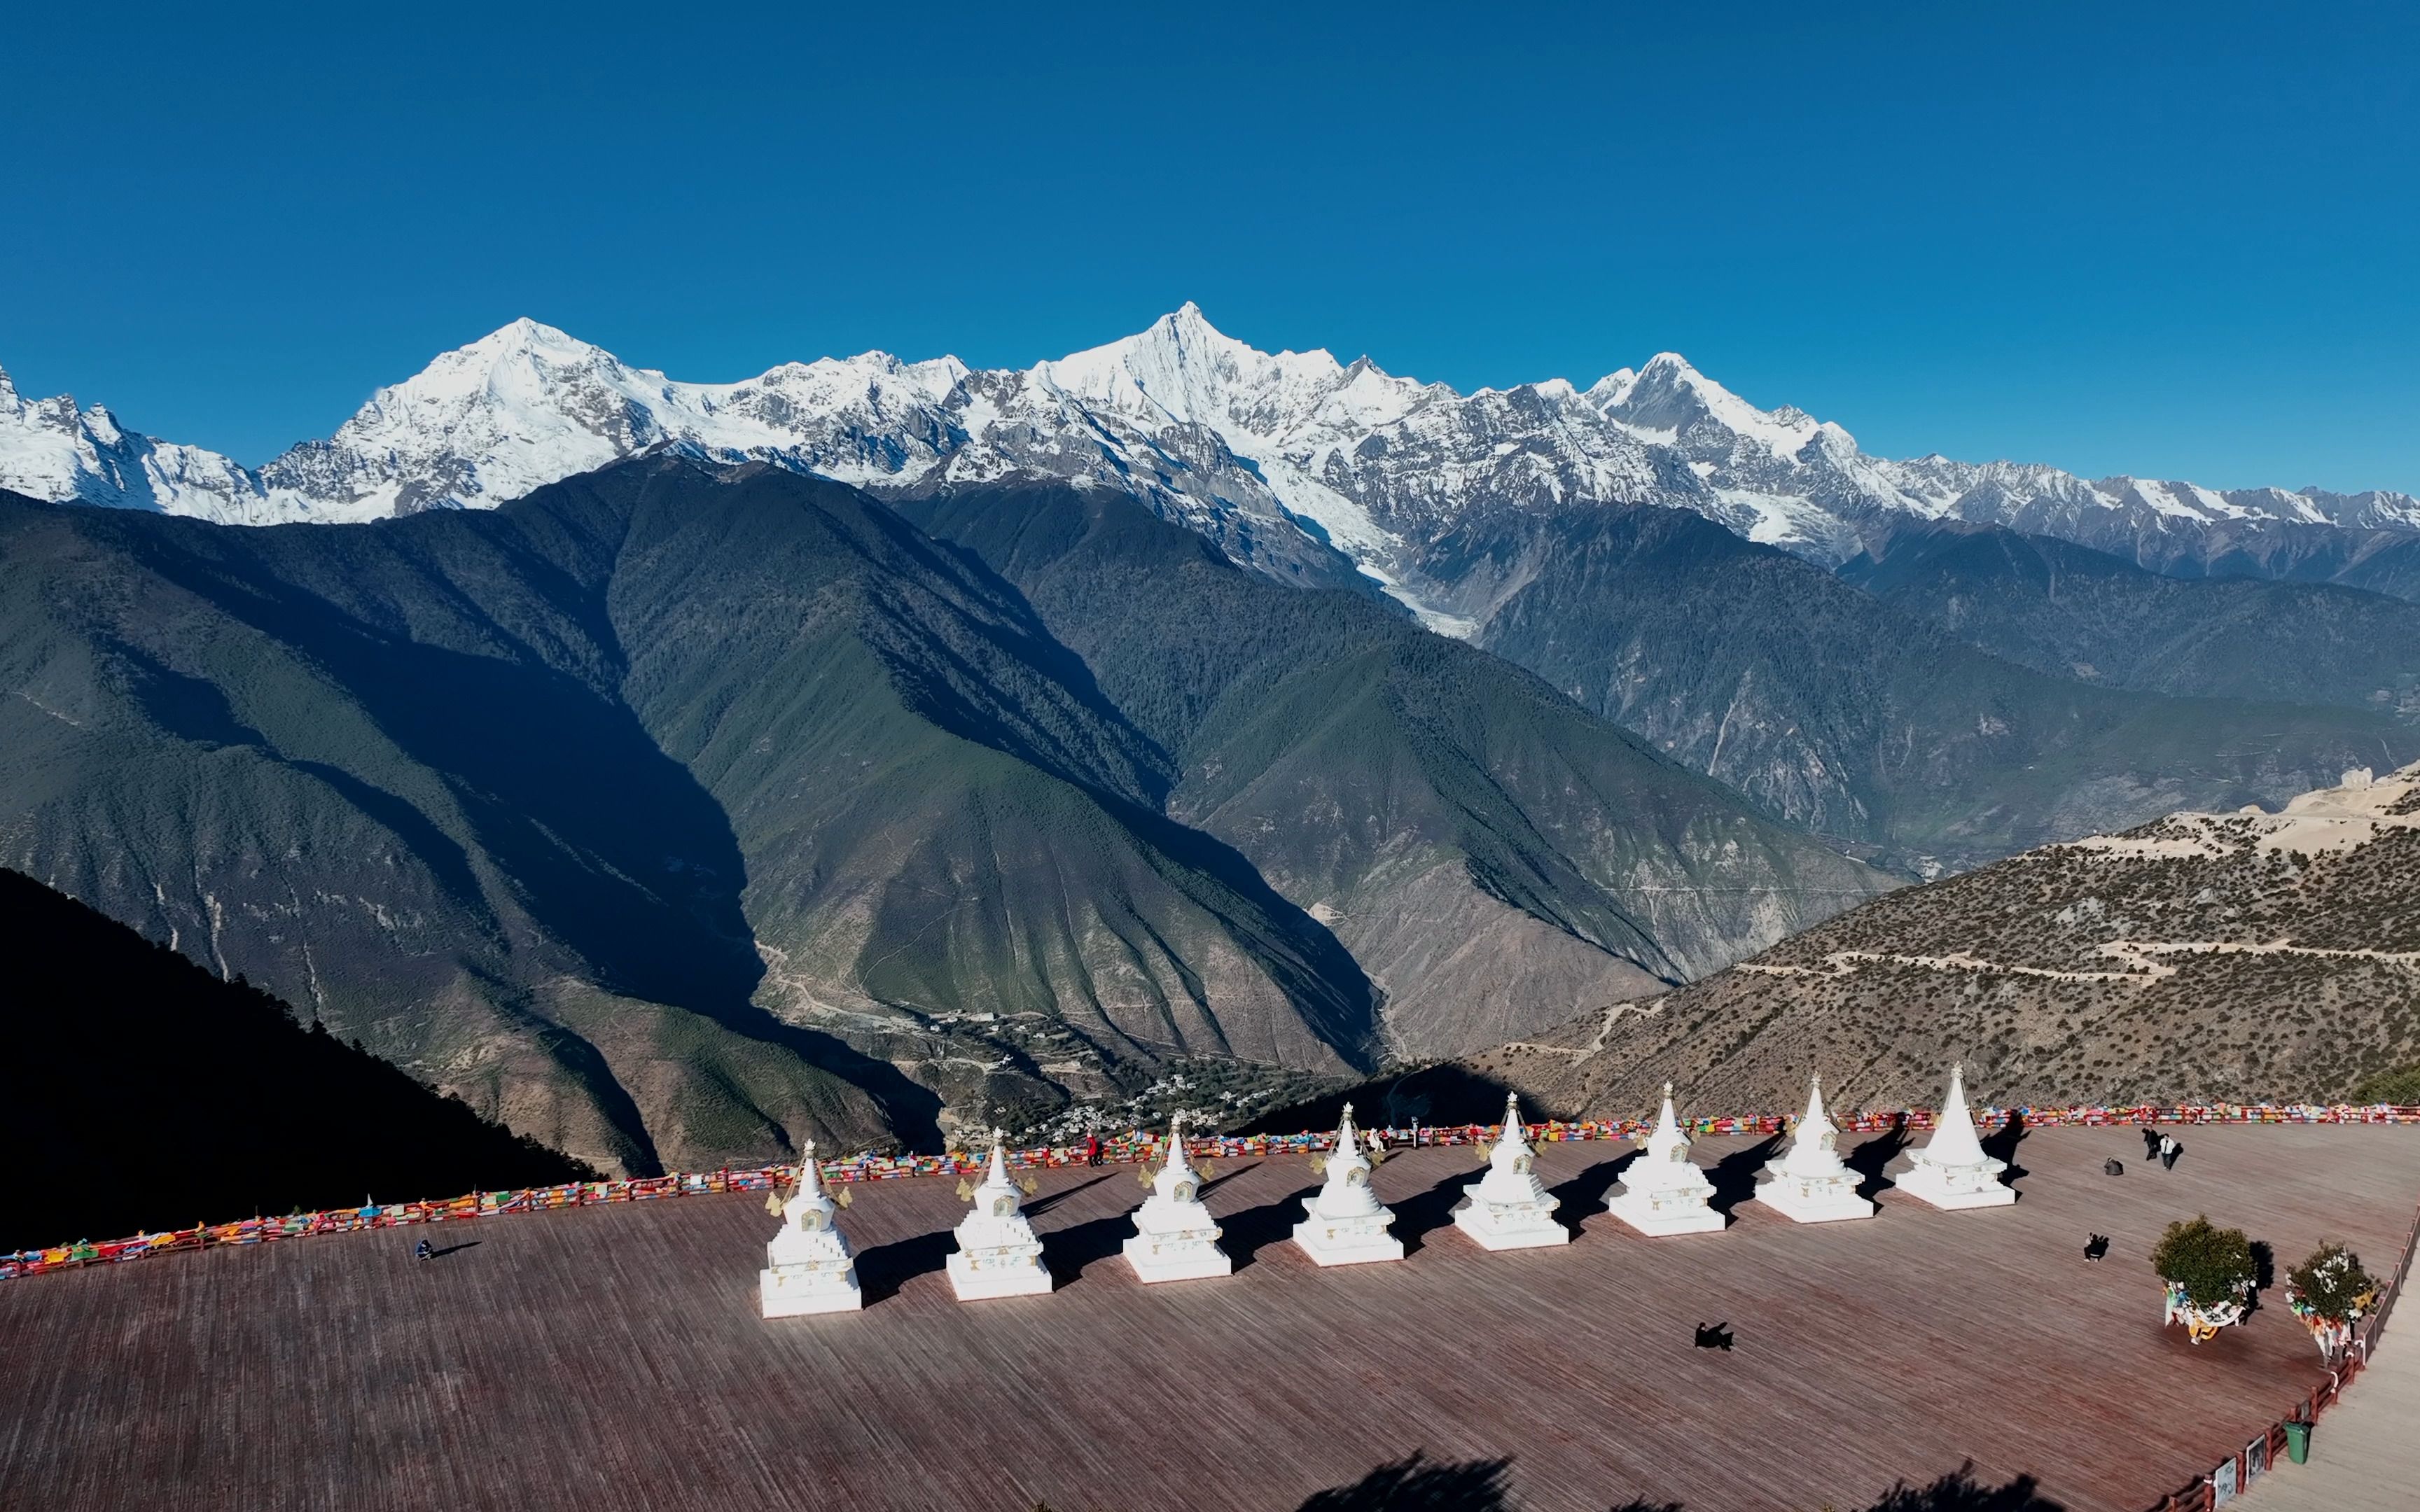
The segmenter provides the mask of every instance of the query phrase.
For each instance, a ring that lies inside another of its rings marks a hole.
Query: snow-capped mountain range
[[[1608,502],[1674,504],[1828,565],[1856,556],[1864,529],[1910,517],[1985,521],[2136,556],[2145,538],[2310,526],[2420,532],[2420,501],[2400,493],[2210,489],[2187,483],[2120,477],[2092,482],[2044,465],[1870,457],[1843,428],[1793,409],[1759,409],[1669,352],[1579,390],[1561,378],[1466,394],[1318,352],[1267,354],[1220,333],[1191,302],[1134,336],[1022,370],[972,370],[953,357],[909,363],[881,352],[783,365],[737,384],[680,383],[535,321],[519,320],[378,393],[330,439],[302,443],[255,471],[217,454],[130,432],[108,410],[62,397],[26,401],[0,373],[0,485],[42,499],[157,510],[237,524],[376,519],[436,507],[488,507],[633,453],[672,444],[721,460],[763,459],[893,495],[1028,473],[1123,491],[1211,537],[1237,561],[1289,581],[1374,580],[1447,633],[1468,633],[1476,622],[1447,610],[1455,595],[1417,570],[1421,547],[1479,517]]]

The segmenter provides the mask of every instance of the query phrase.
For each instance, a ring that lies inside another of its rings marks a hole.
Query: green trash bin
[[[2284,1424],[2288,1459],[2295,1464],[2306,1464],[2312,1423],[2304,1421],[2288,1421]]]

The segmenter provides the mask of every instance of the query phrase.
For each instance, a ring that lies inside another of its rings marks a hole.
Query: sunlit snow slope
[[[300,445],[255,471],[219,455],[128,432],[106,409],[21,398],[0,375],[0,485],[45,499],[153,509],[235,523],[363,520],[447,506],[485,507],[653,446],[679,446],[722,460],[762,459],[887,493],[929,492],[1025,473],[1121,490],[1211,537],[1234,559],[1282,580],[1375,580],[1448,633],[1470,634],[1478,620],[1447,586],[1424,581],[1414,564],[1423,546],[1479,517],[1609,501],[1677,505],[1830,566],[1855,555],[1862,529],[1909,517],[1986,520],[2176,565],[2264,529],[2420,532],[2420,501],[2403,494],[2213,490],[2191,484],[2121,477],[2093,482],[2041,465],[1869,457],[1845,430],[1788,407],[1761,410],[1669,352],[1579,389],[1560,379],[1466,394],[1318,351],[1268,354],[1219,333],[1190,302],[1136,335],[1024,370],[973,371],[952,357],[912,363],[881,352],[783,365],[737,384],[683,384],[525,318],[378,393],[331,438]]]

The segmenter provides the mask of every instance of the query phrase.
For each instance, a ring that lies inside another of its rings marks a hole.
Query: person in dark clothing
[[[429,1242],[424,1238],[417,1242],[414,1249],[415,1257],[420,1260],[427,1260],[432,1257],[434,1251]]]
[[[2145,1156],[2146,1160],[2157,1158],[2161,1151],[2160,1148],[2163,1137],[2156,1130],[2146,1125],[2142,1130],[2145,1148]]]

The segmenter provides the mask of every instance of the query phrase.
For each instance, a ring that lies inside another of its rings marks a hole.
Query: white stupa
[[[1188,1162],[1182,1131],[1182,1111],[1172,1118],[1166,1159],[1153,1179],[1153,1194],[1135,1213],[1136,1235],[1125,1242],[1124,1253],[1140,1281],[1152,1283],[1218,1277],[1233,1273],[1233,1260],[1216,1243],[1222,1231],[1199,1196],[1199,1178]]]
[[[1819,1073],[1811,1080],[1809,1102],[1784,1158],[1767,1165],[1762,1174],[1769,1179],[1759,1188],[1756,1199],[1797,1222],[1815,1223],[1873,1216],[1876,1205],[1856,1194],[1860,1177],[1843,1164],[1838,1150],[1838,1131],[1826,1115],[1822,1102]]]
[[[1343,1108],[1334,1151],[1327,1157],[1323,1186],[1315,1196],[1305,1200],[1306,1220],[1295,1226],[1294,1242],[1319,1265],[1326,1266],[1404,1259],[1404,1243],[1388,1232],[1395,1215],[1379,1202],[1370,1185],[1371,1161],[1361,1148],[1349,1103]]]
[[[863,1305],[850,1244],[835,1226],[836,1202],[822,1188],[813,1140],[808,1140],[801,1154],[798,1190],[783,1205],[784,1227],[767,1245],[768,1267],[760,1272],[761,1316],[769,1319],[860,1309]]]
[[[959,1250],[946,1258],[946,1269],[960,1302],[1047,1293],[1053,1288],[1050,1274],[1041,1262],[1042,1244],[1021,1209],[1021,1195],[1008,1173],[1003,1134],[996,1129],[988,1171],[984,1181],[974,1190],[972,1209],[954,1232]]]
[[[1656,1236],[1721,1231],[1726,1218],[1709,1206],[1715,1187],[1706,1172],[1689,1159],[1691,1141],[1679,1126],[1669,1083],[1666,1084],[1657,1125],[1644,1139],[1642,1150],[1624,1169],[1621,1192],[1607,1201],[1608,1211],[1643,1234]]]
[[[2001,1180],[2008,1163],[1988,1156],[1980,1146],[1964,1096],[1962,1065],[1954,1065],[1947,1099],[1940,1111],[1932,1136],[1924,1148],[1912,1153],[1910,1169],[1896,1178],[1896,1187],[1938,1208],[1949,1210],[2011,1206],[2019,1195]]]
[[[1502,1134],[1490,1155],[1488,1171],[1468,1193],[1468,1201],[1452,1214],[1455,1226],[1485,1248],[1496,1251],[1565,1244],[1571,1241],[1570,1231],[1551,1216],[1560,1202],[1547,1192],[1534,1170],[1535,1157],[1520,1118],[1516,1096],[1508,1093]]]

